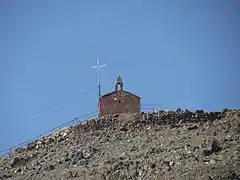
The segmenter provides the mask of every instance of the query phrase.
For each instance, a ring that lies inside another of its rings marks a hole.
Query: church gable
[[[115,114],[118,113],[130,113],[128,112],[136,113],[140,112],[140,97],[130,92],[123,90],[123,83],[120,77],[117,77],[116,81],[115,82],[115,91],[106,94],[100,97],[100,107],[101,115]],[[118,90],[118,86],[120,86],[120,90]]]
[[[140,98],[140,97],[130,92],[124,90],[120,92],[121,91],[119,91],[123,97],[124,96],[133,97]],[[116,92],[114,90],[113,92],[105,94],[106,95],[101,96],[102,99],[109,97],[109,96],[114,97],[116,96]]]

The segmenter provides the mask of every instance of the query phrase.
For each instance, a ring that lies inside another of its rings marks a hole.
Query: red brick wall
[[[100,110],[101,112],[101,116],[112,114],[121,113],[140,113],[140,98],[135,96],[130,95],[125,93],[125,95],[121,101],[121,97],[119,102],[115,100],[114,101],[113,95],[117,94],[114,91],[114,93],[107,96],[101,98],[101,106]]]

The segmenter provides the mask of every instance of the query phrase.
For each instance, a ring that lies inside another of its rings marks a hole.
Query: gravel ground
[[[70,179],[75,180],[116,180],[120,179],[125,180],[167,180],[171,179],[182,180],[225,180],[229,179],[234,180],[240,179],[240,110],[224,110],[220,112],[205,112],[201,110],[194,112],[179,109],[176,111],[161,111],[153,113],[129,114],[124,114],[105,117],[100,120],[94,119],[89,121],[55,133],[31,143],[25,148],[19,148],[12,152],[8,158],[0,158],[0,179],[25,180],[29,179],[36,180],[53,180],[57,179],[62,180],[66,180]]]

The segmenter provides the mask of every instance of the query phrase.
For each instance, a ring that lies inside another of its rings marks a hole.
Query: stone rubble
[[[235,180],[240,179],[240,110],[229,110],[225,109],[220,112],[206,112],[199,110],[192,112],[185,110],[178,109],[175,111],[160,111],[151,113],[131,114],[119,114],[104,117],[99,120],[93,119],[69,128],[58,131],[50,135],[37,140],[28,144],[26,148],[19,148],[10,153],[9,157],[0,158],[0,180],[5,179],[19,180],[24,179],[34,180],[43,179],[83,179],[85,175],[90,179],[109,180],[122,179],[131,180],[150,179],[148,180],[165,179],[187,180],[193,179],[220,180],[228,179]]]

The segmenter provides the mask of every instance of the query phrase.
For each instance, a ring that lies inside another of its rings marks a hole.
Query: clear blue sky
[[[124,82],[124,88],[142,97],[142,103],[157,103],[162,105],[158,108],[169,109],[181,108],[196,109],[202,109],[210,111],[219,110],[223,108],[240,108],[240,5],[240,1],[236,0],[186,0],[182,1],[176,0],[165,1],[157,0],[130,0],[119,1],[105,0],[101,1],[79,0],[66,1],[60,0],[44,0],[40,1],[24,0],[0,0],[0,113],[1,117],[0,134],[0,149],[4,149],[31,138],[62,123],[82,115],[96,110],[97,96],[97,71],[91,68],[96,62],[97,57],[108,66],[101,71],[102,93],[113,91],[113,83],[117,75],[121,75]],[[40,111],[38,115],[33,116],[30,114]]]

